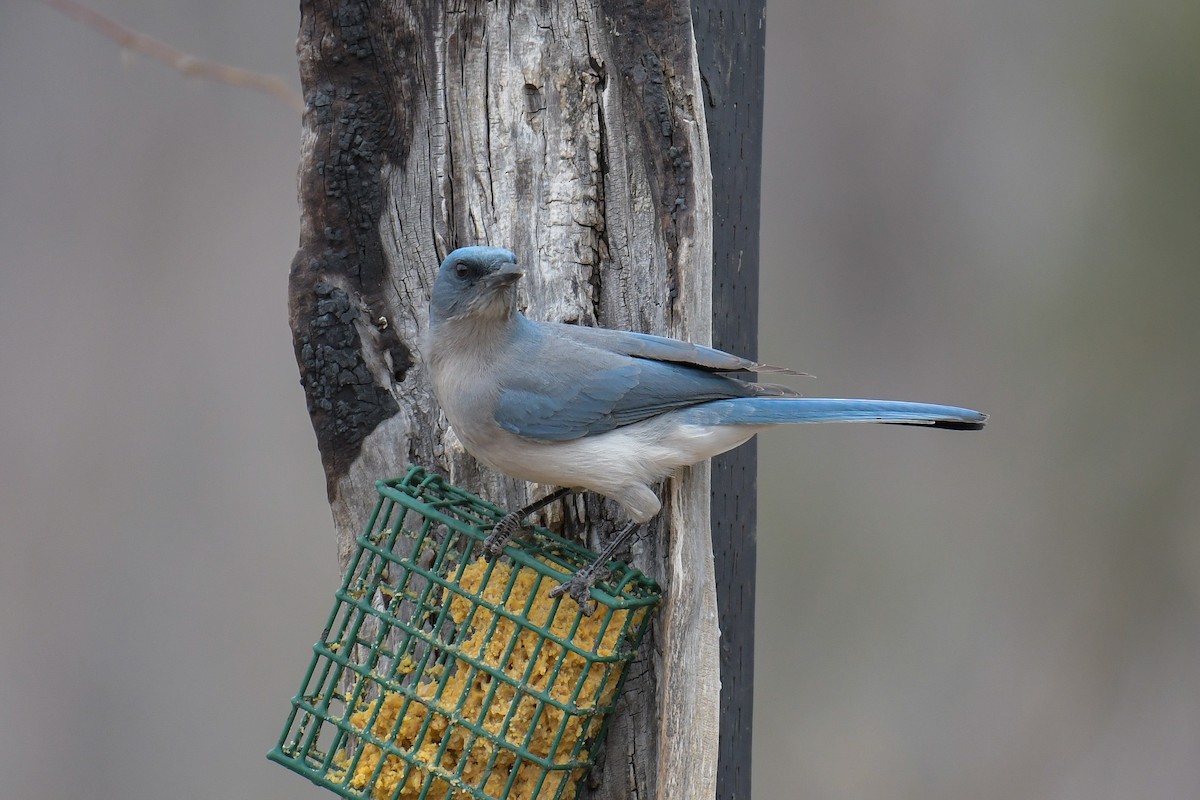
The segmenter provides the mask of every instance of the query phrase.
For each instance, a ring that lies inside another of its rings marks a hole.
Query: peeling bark
[[[531,318],[639,330],[707,342],[712,335],[713,200],[707,134],[689,3],[678,0],[609,0],[480,2],[304,0],[298,49],[306,105],[300,174],[303,231],[289,281],[289,307],[297,359],[325,471],[343,567],[374,500],[374,480],[401,473],[409,462],[425,465],[502,506],[514,508],[528,500],[529,486],[484,469],[463,451],[432,396],[421,354],[430,285],[441,260],[453,247],[484,243],[512,248],[526,271],[519,302]],[[669,601],[635,664],[600,763],[589,778],[592,798],[714,798],[716,790],[718,630],[709,519],[709,470],[700,465],[669,484],[665,509],[630,557],[663,584]],[[611,534],[621,520],[617,508],[592,498],[576,498],[547,508],[545,523],[595,543]]]

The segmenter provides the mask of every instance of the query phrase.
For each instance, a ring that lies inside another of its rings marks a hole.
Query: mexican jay
[[[957,407],[882,400],[805,398],[784,386],[741,381],[722,372],[789,372],[703,346],[646,334],[529,320],[516,309],[516,282],[522,275],[513,252],[497,247],[475,246],[456,249],[442,262],[431,296],[428,362],[435,395],[466,451],[491,468],[520,479],[564,488],[548,499],[560,498],[570,489],[590,489],[619,503],[632,520],[597,562],[597,572],[634,529],[658,513],[662,503],[651,487],[678,469],[732,449],[769,427],[784,423],[875,422],[961,430],[981,429],[987,415]],[[550,501],[546,499],[514,513],[497,526],[486,548],[493,557],[519,528],[522,519]],[[586,606],[594,570],[559,587]]]

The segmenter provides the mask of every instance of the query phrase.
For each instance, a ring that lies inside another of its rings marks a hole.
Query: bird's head
[[[524,274],[517,268],[515,255],[507,249],[487,246],[471,246],[457,249],[450,253],[441,265],[433,287],[430,306],[431,319],[434,323],[459,318],[503,320],[515,311],[515,282]]]

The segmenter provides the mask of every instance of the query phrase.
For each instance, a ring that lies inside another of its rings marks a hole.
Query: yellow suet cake
[[[462,658],[450,658],[442,670],[428,669],[419,678],[409,701],[402,692],[387,692],[350,712],[349,723],[362,732],[370,724],[370,733],[386,745],[405,752],[422,766],[415,766],[367,741],[356,762],[344,749],[333,760],[345,781],[345,771],[354,765],[347,784],[358,790],[367,789],[383,755],[385,761],[370,791],[374,800],[416,800],[431,770],[435,776],[426,797],[430,800],[467,800],[473,796],[442,778],[460,774],[462,783],[476,788],[491,797],[515,800],[553,795],[563,781],[570,781],[562,796],[572,799],[584,767],[547,770],[533,760],[519,759],[514,749],[521,748],[556,765],[577,762],[588,755],[575,749],[578,742],[600,731],[602,716],[588,716],[589,709],[612,702],[624,662],[594,662],[537,632],[471,601],[469,597],[451,593],[449,615],[458,626],[467,625],[465,639],[454,651],[499,671],[516,685],[478,669]],[[595,658],[613,656],[623,630],[638,627],[646,608],[611,611],[602,604],[592,616],[581,616],[574,601],[549,599],[546,581],[532,568],[519,566],[510,590],[513,567],[506,562],[491,564],[481,559],[466,565],[459,583],[463,590],[549,631]],[[411,673],[416,667],[407,655],[396,668],[399,674]],[[568,710],[540,701],[532,692],[542,693],[567,706]],[[517,772],[508,795],[502,794],[516,764]],[[475,733],[461,721],[476,725],[492,738]]]

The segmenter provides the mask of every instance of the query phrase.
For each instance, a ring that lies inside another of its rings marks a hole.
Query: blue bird
[[[619,503],[631,519],[594,564],[551,591],[554,596],[565,593],[590,609],[589,592],[601,569],[637,528],[658,513],[662,503],[651,487],[678,469],[734,448],[771,426],[790,423],[873,422],[961,430],[981,429],[988,417],[980,412],[949,406],[883,400],[806,398],[787,387],[739,380],[722,373],[743,372],[798,374],[699,345],[653,335],[530,320],[517,310],[515,284],[522,275],[511,250],[476,245],[452,251],[441,266],[431,293],[428,362],[435,395],[465,449],[485,465],[516,478],[564,488],[506,517],[496,525],[484,549],[494,558],[531,513],[576,489],[592,490]]]

